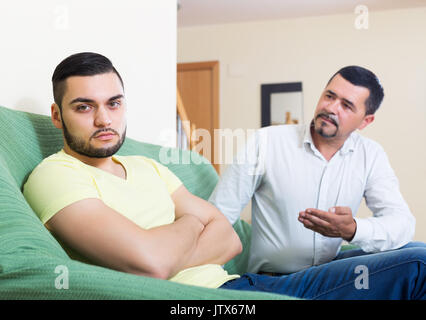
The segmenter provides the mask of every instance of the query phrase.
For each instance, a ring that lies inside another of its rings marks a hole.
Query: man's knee
[[[414,241],[410,242],[404,246],[399,249],[414,248],[425,248],[426,250],[426,243],[418,241]]]
[[[414,244],[409,246],[407,245],[400,249],[400,253],[404,256],[404,260],[409,261],[417,262],[421,262],[423,265],[426,264],[426,247],[424,244],[419,246]]]

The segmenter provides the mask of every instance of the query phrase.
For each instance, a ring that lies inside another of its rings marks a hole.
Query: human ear
[[[59,129],[62,129],[62,121],[61,114],[59,106],[55,103],[54,102],[51,106],[51,120],[54,126]]]
[[[360,130],[364,129],[367,126],[374,121],[375,118],[373,114],[368,114],[370,115],[366,115],[363,120],[361,124],[358,128]]]

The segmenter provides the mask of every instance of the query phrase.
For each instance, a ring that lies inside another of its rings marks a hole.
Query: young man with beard
[[[241,242],[226,218],[215,206],[189,193],[176,176],[164,166],[154,160],[140,156],[115,156],[125,138],[126,126],[126,105],[122,78],[105,56],[93,53],[80,53],[68,57],[57,66],[52,78],[55,103],[51,107],[52,123],[64,133],[64,149],[46,158],[34,169],[24,186],[24,196],[44,224],[61,243],[72,258],[130,273],[211,288],[266,291],[308,298],[349,298],[354,297],[353,274],[348,273],[331,281],[318,281],[319,277],[308,280],[311,274],[302,272],[295,277],[275,277],[255,274],[229,275],[221,266],[241,251]],[[402,266],[398,271],[407,275],[395,282],[401,286],[406,282],[413,285],[398,291],[398,297],[424,298],[424,268],[417,275],[412,272],[421,262],[417,259]],[[382,279],[393,279],[387,284],[394,284],[393,273],[386,268],[395,262],[389,258],[384,263],[384,269],[379,272]],[[364,297],[378,297],[377,288]],[[313,272],[327,271],[321,268]]]
[[[60,242],[72,258],[126,272],[210,287],[216,287],[238,276],[229,275],[221,266],[241,251],[241,242],[226,218],[211,204],[191,194],[173,173],[156,161],[142,156],[121,156],[115,155],[125,140],[126,130],[126,102],[122,78],[107,58],[99,54],[87,52],[73,55],[62,61],[56,68],[52,77],[54,102],[51,107],[51,118],[55,127],[63,130],[64,148],[43,160],[31,174],[24,187],[24,196],[45,225]]]

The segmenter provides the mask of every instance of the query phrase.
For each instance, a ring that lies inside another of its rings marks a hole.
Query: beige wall
[[[385,98],[380,110],[376,114],[375,122],[360,133],[381,143],[387,152],[394,170],[399,178],[401,191],[417,219],[415,240],[426,241],[426,95],[426,7],[422,8],[369,13],[369,28],[360,30],[354,28],[355,14],[339,15],[283,20],[182,28],[178,29],[178,62],[220,60],[220,124],[222,128],[260,128],[260,84],[265,83],[303,81],[305,123],[310,120],[320,94],[330,76],[341,67],[352,64],[360,65],[371,69],[378,75],[385,89]],[[359,216],[369,216],[369,210],[363,204]]]
[[[51,77],[55,67],[63,59],[71,54],[83,51],[92,51],[101,53],[110,58],[124,80],[128,109],[128,136],[135,139],[149,142],[175,146],[176,108],[176,3],[172,1],[143,1],[125,0],[121,1],[101,0],[45,0],[41,1],[25,0],[1,0],[0,5],[1,18],[0,23],[0,105],[15,109],[50,115],[50,106],[53,101],[51,85]]]

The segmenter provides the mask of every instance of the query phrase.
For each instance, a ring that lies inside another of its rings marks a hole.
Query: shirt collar
[[[352,132],[348,138],[346,140],[343,146],[341,147],[340,152],[341,155],[344,155],[350,152],[353,152],[355,148],[355,141],[354,136],[355,132]]]
[[[313,124],[313,122],[311,122],[310,125],[306,125],[302,128],[304,128],[304,132],[302,136],[302,147],[303,145],[304,144],[308,144],[312,146],[314,146],[313,140],[312,138],[311,131],[310,129]]]
[[[316,151],[317,149],[314,144],[312,137],[310,128],[313,126],[313,119],[310,124],[304,126],[304,133],[300,136],[302,136],[302,140],[301,145],[302,146],[305,144],[309,144],[312,150]],[[344,155],[350,152],[353,152],[355,148],[355,137],[354,139],[355,132],[352,132],[349,137],[348,137],[339,151],[341,155]]]

